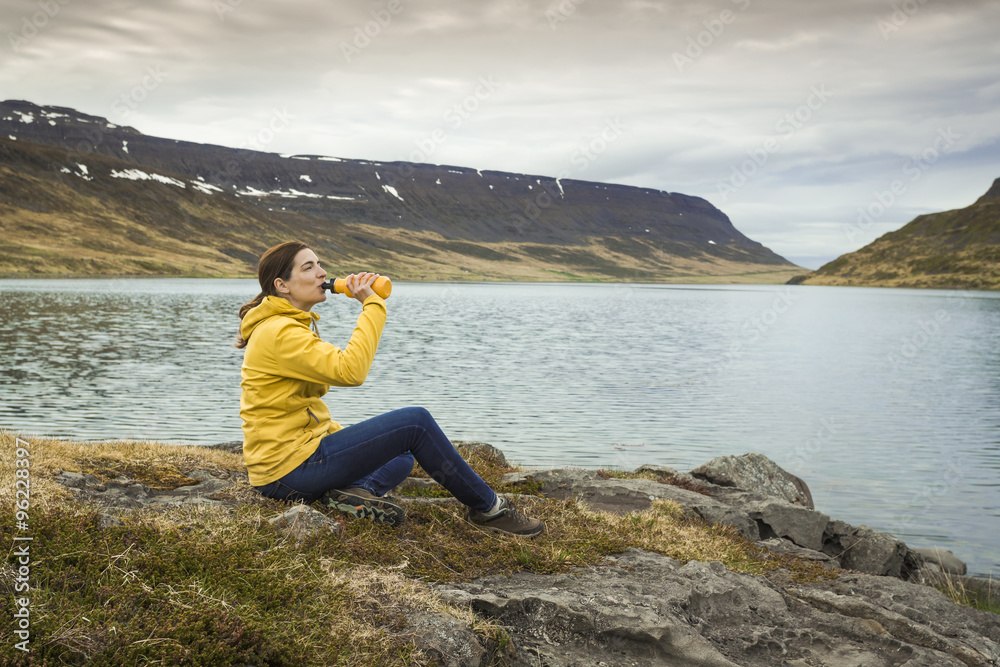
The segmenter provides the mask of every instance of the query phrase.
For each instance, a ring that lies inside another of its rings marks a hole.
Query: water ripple
[[[633,285],[398,284],[389,303],[389,320],[367,383],[359,388],[333,390],[326,398],[335,419],[346,425],[406,404],[427,406],[453,438],[489,441],[526,466],[634,466],[648,462],[688,469],[716,456],[759,450],[809,482],[819,508],[837,518],[897,533],[915,546],[934,544],[952,549],[982,574],[1000,566],[1000,350],[1000,295],[990,293],[769,286],[722,287]],[[238,414],[241,351],[232,347],[239,306],[258,292],[255,281],[237,280],[0,281],[4,326],[0,334],[0,422],[7,429],[81,439],[136,438],[199,444],[242,439]],[[343,348],[357,318],[357,303],[333,296],[318,308],[322,336]]]

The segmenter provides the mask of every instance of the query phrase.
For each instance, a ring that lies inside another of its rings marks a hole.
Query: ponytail
[[[241,321],[248,311],[262,303],[266,295],[262,292],[249,302],[243,305],[239,310],[238,314]],[[242,338],[241,331],[238,330],[234,347],[241,349],[245,347],[248,342]]]

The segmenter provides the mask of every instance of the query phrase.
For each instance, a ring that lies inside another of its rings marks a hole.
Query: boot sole
[[[323,497],[323,502],[327,507],[358,518],[365,518],[392,526],[399,526],[404,523],[405,515],[404,509],[385,500],[373,500],[343,493]]]

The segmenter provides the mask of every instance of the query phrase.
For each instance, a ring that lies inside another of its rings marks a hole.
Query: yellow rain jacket
[[[313,454],[323,437],[342,428],[332,417],[322,398],[332,386],[360,386],[366,378],[374,358],[387,315],[385,301],[376,294],[366,299],[349,343],[344,350],[322,340],[314,330],[319,314],[298,310],[284,298],[269,296],[245,314],[241,324],[241,336],[247,341],[242,368],[240,415],[243,421],[244,442],[243,447],[250,483],[255,486],[266,485],[286,475]]]

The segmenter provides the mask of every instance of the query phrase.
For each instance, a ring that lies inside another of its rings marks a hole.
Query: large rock
[[[638,550],[630,550],[599,565],[560,575],[515,574],[435,587],[445,600],[467,606],[507,626],[521,651],[538,656],[534,663],[552,667],[677,665],[681,666],[772,667],[776,665],[929,666],[995,665],[1000,658],[1000,626],[995,615],[956,605],[934,589],[895,579],[856,574],[835,581],[786,587],[762,577],[731,572],[718,563],[679,563],[667,557]]]
[[[671,500],[679,504],[689,517],[732,526],[743,536],[753,541],[760,538],[757,525],[745,511],[696,492],[646,479],[635,479],[601,478],[594,470],[571,469],[557,469],[519,473],[511,473],[504,476],[504,482],[515,483],[529,481],[541,483],[541,493],[545,496],[560,499],[574,498],[582,501],[593,510],[610,512],[620,514],[647,509],[655,499]]]
[[[785,538],[804,548],[818,552],[824,547],[824,532],[830,519],[826,514],[778,500],[748,502],[744,507],[752,519],[756,520],[762,540],[774,537]]]
[[[503,452],[496,447],[490,444],[477,441],[469,441],[455,440],[451,442],[460,452],[463,456],[468,457],[474,454],[479,454],[492,459],[500,466],[507,466],[508,462]]]
[[[827,524],[822,551],[838,559],[842,567],[869,574],[897,577],[901,577],[918,564],[907,560],[908,549],[905,544],[891,535],[877,531],[865,525],[856,527],[841,521],[833,520]]]
[[[810,509],[814,508],[813,500],[807,484],[800,478],[784,470],[772,460],[759,453],[749,453],[741,456],[726,456],[718,457],[692,470],[692,476],[722,487],[732,487],[759,497],[779,498]]]
[[[938,548],[913,548],[912,551],[918,555],[927,563],[935,566],[946,574],[962,576],[967,574],[967,564],[955,556],[952,551]]]

